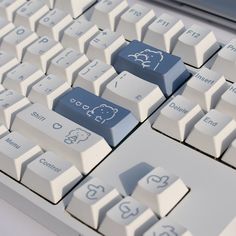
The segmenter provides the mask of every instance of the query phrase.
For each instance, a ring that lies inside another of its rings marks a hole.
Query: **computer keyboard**
[[[236,180],[236,41],[233,37],[225,42],[219,41],[212,30],[195,21],[192,25],[169,13],[156,14],[147,1],[105,0],[68,0],[0,0],[0,197],[19,209],[58,235],[157,236],[236,236],[235,184]]]

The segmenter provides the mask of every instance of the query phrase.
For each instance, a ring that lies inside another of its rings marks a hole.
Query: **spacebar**
[[[51,151],[64,158],[72,162],[83,174],[87,174],[92,169],[111,151],[110,147],[102,137],[96,134],[58,114],[38,104],[34,104],[18,113],[12,125],[12,130],[17,131],[41,146],[43,149]]]

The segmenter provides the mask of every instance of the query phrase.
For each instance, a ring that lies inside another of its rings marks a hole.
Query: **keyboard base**
[[[200,236],[215,236],[220,234],[223,230],[236,215],[236,207],[235,202],[236,196],[236,192],[231,190],[234,188],[236,180],[236,171],[232,168],[225,165],[211,158],[152,129],[151,125],[155,119],[156,113],[144,124],[98,167],[92,174],[97,177],[116,187],[123,195],[131,195],[137,181],[150,171],[154,167],[160,166],[179,176],[190,189],[190,191],[184,199],[170,212],[169,217],[188,228],[193,235]]]
[[[42,198],[14,180],[10,178],[4,174],[0,172],[0,198],[4,200],[24,213],[38,222],[57,235],[62,236],[68,235],[73,236],[96,236],[101,235],[94,231],[85,225],[69,215],[65,210],[65,205],[67,205],[71,197],[70,195],[66,196],[58,205],[53,205]]]

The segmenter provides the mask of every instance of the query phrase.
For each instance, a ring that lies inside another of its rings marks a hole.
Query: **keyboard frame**
[[[110,184],[115,186],[121,193],[125,195],[131,191],[130,187],[124,188],[124,183],[120,181],[119,175],[126,171],[139,161],[144,161],[144,157],[147,158],[147,152],[149,155],[146,161],[147,166],[161,166],[181,177],[191,190],[190,194],[178,206],[169,216],[175,218],[182,224],[188,228],[194,235],[205,236],[217,236],[223,229],[233,218],[236,214],[236,208],[231,205],[235,202],[236,196],[236,190],[232,190],[236,180],[236,171],[229,167],[212,159],[205,155],[173,140],[153,130],[150,125],[154,122],[157,112],[156,112],[143,124],[104,161],[92,172],[92,176],[98,177]],[[71,192],[57,205],[53,205],[30,190],[4,174],[0,172],[0,198],[6,201],[50,230],[58,235],[92,235],[101,235],[96,232],[71,216],[64,209],[71,197]],[[198,23],[213,30],[217,38],[223,45],[236,35],[217,25],[201,20],[196,17],[184,14],[175,10],[150,2],[138,0],[128,0],[129,4],[138,3],[152,7],[157,15],[165,12],[178,17],[183,20],[187,27],[194,23]],[[218,192],[217,186],[212,186],[213,177],[204,183],[203,189],[198,183],[196,166],[204,167],[201,171],[201,176],[207,178],[209,175],[209,170],[214,168],[214,176],[218,176],[219,180],[224,180],[228,183]],[[161,153],[166,155],[164,148],[170,145],[174,149],[168,148],[168,159],[163,154],[156,158],[156,142],[161,142]],[[152,141],[147,143],[141,148],[137,143],[142,144],[142,140],[146,140],[146,138],[152,138]],[[8,227],[12,227],[12,234],[14,231],[13,223],[10,218],[3,221],[7,222]],[[175,159],[171,158],[178,150],[178,156],[184,165]],[[211,207],[218,205],[219,201],[223,203],[220,208],[216,208],[210,213]],[[204,228],[199,228],[210,225],[210,231],[203,232]],[[205,189],[207,198],[203,198],[200,194]],[[201,196],[199,204],[195,204],[197,196]],[[27,222],[23,222],[21,227],[28,227]],[[185,167],[191,165],[191,174]],[[193,72],[197,72],[194,68],[188,67]],[[224,193],[233,193],[228,197]],[[121,157],[125,158],[125,165]],[[113,178],[107,178],[112,174]],[[227,204],[227,211],[224,209]],[[141,150],[136,150],[137,146]],[[34,230],[40,230],[35,227]],[[208,63],[212,63],[211,59]],[[206,209],[210,210],[207,213]]]

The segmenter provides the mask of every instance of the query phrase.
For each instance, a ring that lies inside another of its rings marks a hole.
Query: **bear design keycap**
[[[160,50],[138,41],[134,40],[127,46],[119,52],[115,60],[114,65],[115,68],[119,73],[123,71],[127,71],[143,79],[158,85],[166,97],[167,96],[171,95],[181,84],[185,82],[190,75],[181,59],[178,57],[165,52]]]
[[[102,137],[80,126],[42,105],[35,103],[17,114],[11,129],[18,132],[30,140],[36,143],[45,150],[49,150],[55,153],[59,157],[61,157],[75,165],[82,174],[86,174],[92,170],[96,165],[106,157],[111,150],[110,146],[105,141]]]
[[[106,100],[91,93],[81,88],[78,87],[73,89],[68,93],[59,99],[54,109],[55,111],[64,116],[75,122],[104,137],[108,143],[112,146],[116,146],[138,123],[134,116],[132,115],[130,111]]]

